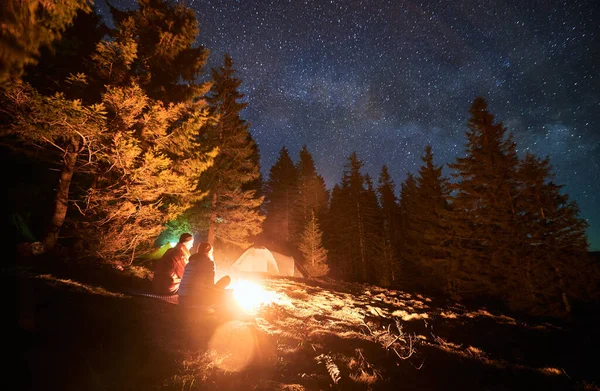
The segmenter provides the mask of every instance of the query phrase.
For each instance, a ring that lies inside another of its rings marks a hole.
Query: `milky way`
[[[519,153],[529,150],[543,157],[549,156],[556,176],[555,182],[566,185],[563,190],[581,206],[581,217],[588,219],[591,250],[600,250],[600,23],[600,1],[451,1],[357,0],[304,1],[188,0],[182,3],[195,10],[201,29],[197,42],[211,51],[207,70],[220,65],[226,52],[232,56],[248,105],[242,114],[260,148],[262,173],[266,178],[282,147],[286,146],[295,161],[303,144],[307,146],[329,188],[340,180],[344,164],[354,150],[365,163],[364,171],[376,179],[383,164],[387,164],[398,189],[408,172],[417,173],[425,145],[431,144],[437,165],[447,163],[464,154],[469,106],[475,96],[482,96],[488,100],[490,110],[515,136]],[[131,8],[134,1],[122,0],[112,4]],[[98,1],[97,8],[103,15],[107,14],[105,5]]]

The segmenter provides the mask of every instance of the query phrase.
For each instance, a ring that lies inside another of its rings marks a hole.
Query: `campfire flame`
[[[231,284],[231,289],[233,289],[233,295],[240,307],[247,311],[252,311],[257,309],[262,305],[264,305],[277,302],[279,298],[275,292],[265,290],[262,286],[257,283],[245,280],[240,280]]]

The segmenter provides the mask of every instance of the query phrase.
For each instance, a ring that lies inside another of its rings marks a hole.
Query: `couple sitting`
[[[197,245],[197,252],[190,256],[190,251],[193,246],[193,236],[187,232],[180,236],[179,244],[168,250],[158,262],[155,271],[153,279],[153,288],[156,294],[167,295],[179,294],[179,304],[185,306],[202,306],[223,305],[228,298],[227,294],[231,292],[227,288],[231,281],[230,276],[225,276],[215,283],[215,265],[213,255],[213,246],[205,241]]]

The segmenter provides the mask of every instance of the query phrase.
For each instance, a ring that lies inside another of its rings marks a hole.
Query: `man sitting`
[[[152,284],[154,293],[161,295],[173,295],[178,293],[182,277],[190,255],[190,249],[192,248],[194,240],[190,233],[184,233],[180,236],[178,244],[175,247],[168,249],[157,263],[154,273]]]

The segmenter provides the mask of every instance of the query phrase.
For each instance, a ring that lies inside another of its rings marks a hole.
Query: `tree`
[[[5,0],[0,3],[0,22],[2,26],[0,37],[0,84],[4,83],[11,77],[20,77],[25,67],[36,63],[40,53],[40,48],[49,47],[57,40],[71,23],[78,11],[90,12],[92,2],[85,0]]]
[[[381,213],[383,221],[382,255],[384,259],[385,270],[384,274],[388,276],[390,285],[396,285],[398,281],[399,275],[398,245],[399,239],[400,210],[395,192],[395,185],[390,176],[387,166],[383,165],[379,175],[377,191],[379,196],[379,203],[381,206]]]
[[[451,198],[455,217],[452,222],[453,242],[453,254],[456,269],[451,276],[464,294],[479,294],[488,293],[499,298],[506,294],[512,278],[518,278],[517,267],[519,260],[517,252],[519,239],[517,233],[515,201],[517,190],[517,170],[518,160],[512,135],[508,134],[502,123],[495,123],[493,115],[488,112],[486,100],[478,96],[473,102],[469,111],[471,115],[468,123],[466,156],[449,165],[455,172],[451,175],[459,181],[450,185],[455,194]]]
[[[388,286],[390,282],[389,270],[387,268],[389,253],[390,248],[386,247],[384,226],[381,224],[382,218],[381,212],[373,182],[369,174],[364,174],[364,190],[362,196],[362,204],[361,208],[365,238],[366,265],[367,269],[366,281],[370,283],[376,283]]]
[[[81,154],[87,153],[88,159],[92,159],[101,142],[105,129],[105,110],[102,104],[86,106],[79,101],[66,99],[63,94],[58,93],[52,96],[42,96],[27,83],[17,81],[5,90],[2,96],[3,113],[7,116],[8,124],[3,130],[3,138],[14,145],[22,143],[26,145],[41,145],[46,148],[59,150],[61,154],[57,162],[60,172],[56,188],[56,194],[49,222],[41,240],[46,250],[53,248],[63,225],[68,210],[71,182]]]
[[[420,210],[418,209],[417,181],[412,173],[408,173],[406,178],[401,184],[399,205],[400,213],[400,221],[399,234],[400,240],[399,244],[400,276],[400,284],[407,289],[416,289],[419,278],[419,272],[418,263],[416,260],[415,243],[421,243],[421,236],[416,227]]]
[[[139,245],[149,247],[167,223],[175,219],[206,196],[198,185],[200,175],[211,165],[214,154],[201,152],[203,147],[196,136],[206,120],[205,112],[188,113],[185,103],[166,106],[147,97],[139,86],[134,85],[130,87],[110,87],[103,97],[103,102],[111,116],[112,141],[104,140],[105,149],[100,152],[102,158],[98,163],[98,173],[86,197],[85,218],[79,225],[79,231],[86,233],[90,248],[100,257],[122,259],[135,252]]]
[[[71,25],[66,28],[60,39],[56,40],[52,46],[41,48],[39,59],[35,65],[26,67],[22,78],[43,95],[51,95],[57,92],[64,93],[68,99],[80,99],[87,104],[97,103],[101,91],[97,89],[93,91],[87,86],[83,86],[71,82],[72,75],[83,74],[89,74],[90,70],[94,65],[91,61],[91,57],[96,50],[97,46],[110,30],[102,21],[102,17],[93,8],[91,12],[80,10],[76,15]]]
[[[264,224],[264,231],[269,240],[281,246],[289,245],[299,241],[302,227],[298,226],[295,217],[295,213],[298,209],[299,194],[298,181],[298,171],[290,157],[286,147],[284,145],[281,149],[277,160],[270,170],[268,179],[265,185],[265,208],[266,218]]]
[[[305,144],[300,151],[297,167],[298,175],[298,190],[299,194],[298,203],[298,210],[296,214],[296,224],[301,230],[312,218],[313,211],[319,220],[323,219],[328,206],[329,196],[323,177],[318,174],[315,165],[313,158]]]
[[[328,252],[328,257],[330,269],[330,275],[336,278],[345,279],[350,279],[352,274],[350,258],[353,250],[350,245],[350,240],[352,240],[352,232],[348,224],[349,220],[347,215],[348,211],[348,206],[342,190],[339,184],[335,184],[331,192],[331,196],[330,203],[323,226],[323,237],[324,245]]]
[[[106,65],[96,69],[98,77],[103,80],[110,80],[112,85],[128,85],[134,82],[140,86],[150,98],[166,103],[197,102],[210,89],[210,83],[198,82],[210,52],[205,48],[195,44],[200,29],[193,10],[180,4],[176,4],[163,0],[138,0],[138,9],[124,11],[111,7],[111,12],[117,28],[110,33],[113,39],[104,41],[102,46],[98,48],[98,55],[103,57]],[[130,50],[135,44],[135,51]]]
[[[153,7],[163,10],[167,7],[163,1],[143,2],[139,10],[127,12],[130,17],[118,19],[110,38],[99,43],[91,59],[94,68],[87,74],[73,75],[69,81],[87,86],[89,94],[85,98],[95,103],[82,104],[80,100],[69,100],[59,93],[52,98],[42,97],[40,107],[13,99],[18,110],[11,113],[13,119],[23,118],[18,128],[21,136],[35,141],[40,139],[47,146],[58,147],[64,151],[63,170],[58,184],[57,201],[50,228],[44,241],[49,248],[54,245],[66,213],[68,199],[79,211],[82,217],[73,220],[73,229],[88,240],[88,249],[94,255],[117,261],[133,255],[140,245],[149,245],[165,223],[175,218],[204,195],[198,184],[198,177],[212,162],[214,150],[203,151],[197,134],[207,120],[207,113],[199,96],[176,102],[150,98],[137,81],[142,80],[152,93],[156,85],[146,82],[152,75],[140,73],[139,56],[143,54],[143,61],[150,61],[154,54],[149,45],[143,46],[146,52],[138,50],[141,40],[139,23],[145,19],[137,13],[153,13]],[[189,50],[178,45],[177,50],[198,56],[176,56],[169,60],[175,69],[195,69],[204,58],[201,50]],[[190,10],[170,13],[170,23],[174,29],[168,38],[180,42],[194,42],[189,40],[178,40],[176,28],[196,23]],[[180,86],[180,76],[162,82],[161,86],[166,90],[197,92],[202,90],[202,84],[190,83]],[[84,195],[82,200],[70,196],[71,178],[78,171],[83,174],[80,184]],[[81,123],[71,121],[81,117],[80,111],[94,114],[93,118],[83,118]],[[177,67],[175,61],[191,61],[192,67]],[[11,97],[36,96],[28,93]],[[184,36],[194,30],[185,29]],[[158,46],[166,42],[155,41]],[[185,21],[176,19],[179,14]]]
[[[54,110],[42,108],[37,105],[62,104],[68,100],[81,99],[78,104],[83,108],[99,102],[88,102],[83,95],[78,94],[71,90],[72,84],[64,81],[71,75],[87,71],[83,59],[88,58],[102,37],[103,31],[97,13],[80,9],[72,23],[51,46],[42,46],[37,64],[31,64],[25,68],[22,79],[25,83],[14,82],[5,86],[4,93],[22,88],[36,94],[17,104],[6,102],[4,124],[11,128],[4,131],[21,133],[18,138],[6,137],[2,140],[6,150],[3,177],[7,183],[7,197],[12,201],[6,203],[5,208],[10,209],[9,215],[16,214],[31,230],[33,235],[27,237],[29,241],[43,240],[48,226],[49,211],[56,209],[56,194],[54,190],[59,179],[58,174],[63,168],[65,140],[54,139],[52,145],[42,140],[33,140],[25,135],[35,129],[29,125],[36,121],[40,127],[42,121],[48,120],[49,124],[57,125],[58,119],[43,118],[39,115],[43,110],[48,115]],[[79,189],[77,172],[85,165],[78,161],[69,188]],[[28,175],[15,175],[15,166],[21,166],[21,169],[29,171]],[[28,104],[38,107],[37,120],[30,117],[32,111]],[[23,123],[28,117],[31,122],[24,127],[20,125],[15,127],[13,121]],[[54,114],[63,115],[70,112],[58,109]],[[77,199],[81,194],[69,194],[69,199]],[[61,225],[59,216],[54,216],[55,223]],[[44,99],[52,97],[56,98],[57,92],[62,94],[59,99]],[[68,181],[63,180],[59,185],[66,186]],[[68,116],[62,117],[68,122]],[[69,215],[65,215],[67,222]],[[2,5],[8,6],[10,2]]]
[[[447,179],[442,176],[442,166],[434,166],[433,161],[433,155],[431,146],[425,146],[425,153],[421,158],[424,164],[420,167],[417,179],[416,198],[416,209],[419,213],[414,215],[413,222],[414,229],[419,233],[419,240],[411,243],[416,262],[418,262],[421,273],[420,283],[430,291],[440,291],[451,294],[451,283],[448,279],[450,272],[449,235],[448,216],[449,206],[448,202],[449,196],[449,189]]]
[[[311,215],[311,219],[305,227],[301,237],[299,248],[304,258],[304,265],[310,275],[317,277],[325,275],[329,272],[329,269],[327,259],[327,251],[322,244],[322,233],[317,220],[314,210]]]
[[[212,163],[217,150],[209,147],[198,136],[203,126],[208,122],[209,116],[203,96],[210,84],[198,81],[207,53],[203,47],[195,45],[198,23],[191,9],[178,5],[171,5],[163,0],[140,0],[138,9],[123,11],[111,8],[115,26],[108,38],[99,43],[91,59],[93,64],[88,77],[78,75],[75,79],[100,90],[100,97],[108,112],[110,126],[103,143],[91,186],[87,193],[85,215],[78,227],[90,239],[90,249],[107,258],[123,258],[151,245],[167,222],[175,219],[205,197],[205,190],[199,186],[199,177]]]
[[[376,231],[372,223],[377,219],[376,196],[369,177],[365,178],[361,172],[363,163],[354,151],[349,157],[345,165],[341,184],[334,186],[326,227],[326,248],[328,249],[333,273],[345,279],[356,281],[371,282],[375,279],[375,264],[368,262],[377,256],[374,252],[376,237]]]
[[[514,287],[516,293],[511,296],[515,305],[528,307],[540,312],[543,307],[547,313],[549,308],[565,313],[571,312],[570,298],[587,298],[591,282],[588,276],[594,273],[585,263],[588,247],[586,232],[587,222],[579,216],[579,208],[576,202],[570,201],[568,195],[560,193],[563,186],[552,183],[553,175],[548,158],[542,160],[528,152],[519,165],[520,195],[518,203],[522,236],[525,240],[522,257],[524,261],[521,266],[521,274],[526,277],[525,283]]]
[[[244,97],[238,90],[242,80],[236,78],[232,58],[225,54],[224,66],[212,70],[213,84],[207,98],[210,113],[213,119],[207,123],[202,130],[201,138],[209,147],[218,148],[219,152],[214,165],[202,176],[203,187],[209,189],[208,201],[200,211],[202,217],[207,220],[207,241],[212,244],[219,242],[243,248],[250,244],[249,238],[261,232],[264,218],[259,211],[264,198],[257,196],[255,190],[247,190],[242,187],[260,177],[260,172],[256,155],[258,151],[250,134],[248,123],[240,117],[240,112],[247,104],[239,101]]]

